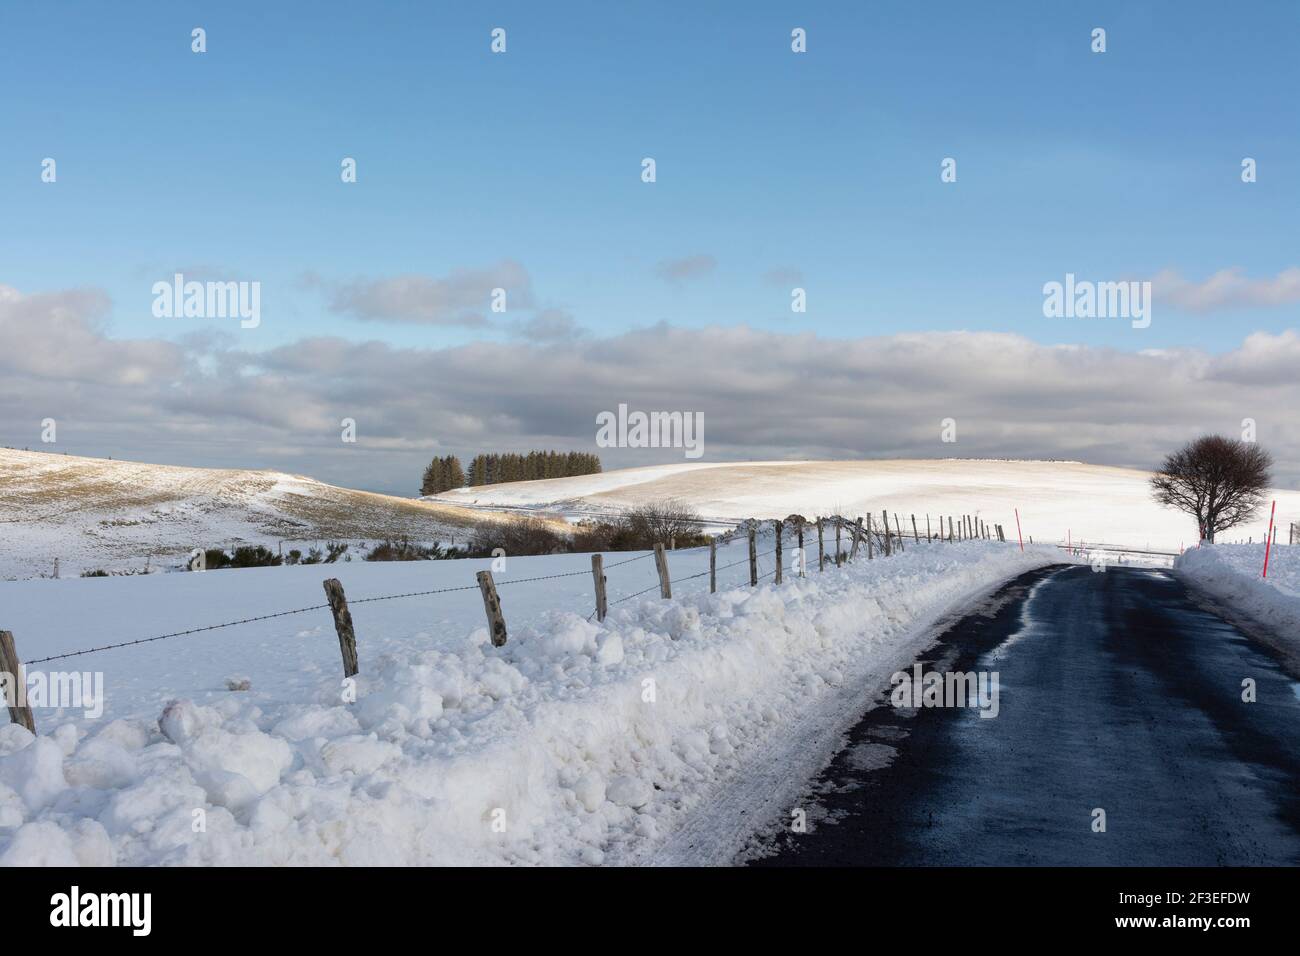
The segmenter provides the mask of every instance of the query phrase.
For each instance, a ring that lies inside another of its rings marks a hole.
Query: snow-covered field
[[[704,516],[733,520],[749,517],[782,518],[789,514],[878,514],[884,509],[906,515],[976,515],[1015,534],[1014,509],[1018,507],[1024,534],[1039,542],[1083,541],[1171,551],[1196,543],[1196,524],[1182,513],[1160,508],[1151,499],[1147,472],[1071,462],[962,460],[940,460],[763,462],[671,465],[613,471],[596,475],[470,488],[437,496],[439,501],[470,506],[524,507],[568,513],[608,510],[674,497],[696,508]],[[1300,491],[1277,491],[1278,519],[1284,531],[1288,520],[1300,520]],[[1233,530],[1231,536],[1263,541],[1269,515],[1265,508],[1255,521]]]
[[[38,737],[14,724],[0,725],[0,864],[344,864],[621,863],[638,862],[743,773],[756,755],[808,744],[789,730],[845,696],[860,708],[872,686],[908,664],[929,639],[932,621],[1009,577],[1060,558],[1057,550],[990,543],[908,544],[907,552],[793,579],[749,589],[743,542],[719,549],[719,594],[707,594],[707,551],[669,553],[675,599],[621,598],[656,584],[652,559],[634,554],[607,556],[611,609],[605,624],[593,623],[589,557],[580,555],[512,559],[496,576],[511,638],[502,649],[490,646],[473,574],[487,561],[452,561],[250,569],[114,578],[0,582],[0,627],[11,630],[32,675],[77,669],[103,682],[102,716],[87,716],[82,708],[36,709]],[[321,609],[38,664],[41,657],[323,603],[322,579],[333,574],[344,582],[356,626],[361,670],[351,702],[329,613]],[[466,590],[377,601],[363,599],[452,587]],[[772,555],[761,558],[764,581],[772,579]]]
[[[312,546],[327,540],[373,541],[385,535],[423,541],[463,539],[465,526],[484,517],[456,507],[335,487],[306,477],[276,472],[188,468],[0,449],[0,579],[52,576],[57,558],[60,576],[74,577],[86,570],[155,570],[181,564],[194,547],[231,549],[235,544],[263,544],[271,549]]]

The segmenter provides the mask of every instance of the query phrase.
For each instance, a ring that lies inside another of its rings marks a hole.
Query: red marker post
[[[1273,530],[1276,501],[1274,500],[1271,507],[1268,535],[1266,542],[1266,548],[1262,573],[1262,577],[1266,579],[1267,575]]]
[[[1023,539],[1018,512],[1018,508],[1015,509],[1015,515],[1017,523],[1017,527],[1020,550],[1023,552]]]

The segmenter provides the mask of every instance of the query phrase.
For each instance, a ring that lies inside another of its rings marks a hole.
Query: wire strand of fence
[[[256,616],[245,619],[183,630],[155,636],[116,643],[25,661],[27,666],[108,650],[152,642],[175,637],[183,636],[307,612],[329,608],[329,603],[308,607]]]
[[[352,605],[405,598],[432,595],[466,590],[478,591],[480,587],[477,584],[442,588],[423,591],[394,594],[355,599],[350,599],[348,603]]]
[[[164,634],[92,647],[27,661],[27,665],[35,665],[103,651],[127,647],[263,621],[329,608],[329,604],[325,603],[172,632]],[[479,591],[481,586],[474,584],[354,599],[352,605],[465,591]],[[583,570],[505,580],[497,583],[498,587],[589,575],[589,570]],[[693,580],[747,563],[751,559],[747,556],[737,561],[718,566],[711,572],[707,570],[670,580],[670,584]],[[655,583],[648,587],[610,602],[611,606],[623,603],[660,588],[661,584]],[[648,552],[607,565],[607,570],[653,557],[655,552]],[[720,536],[713,544],[731,545],[739,536],[729,533]],[[710,543],[683,549],[674,549],[678,554],[707,549]],[[755,560],[773,554],[775,547],[755,555]],[[782,569],[795,574],[797,568],[793,565]],[[783,532],[783,542],[789,533]],[[588,620],[595,615],[594,610]]]

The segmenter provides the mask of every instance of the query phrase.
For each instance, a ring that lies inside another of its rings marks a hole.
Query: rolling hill
[[[60,560],[60,574],[71,577],[86,569],[126,570],[179,563],[195,546],[228,548],[235,544],[262,543],[273,549],[332,540],[359,541],[404,536],[420,541],[464,539],[466,527],[485,517],[464,507],[339,488],[302,476],[266,471],[177,467],[0,448],[0,578],[27,578],[52,574],[55,558]]]
[[[924,515],[937,516],[977,515],[989,523],[1002,523],[1011,538],[1015,535],[1015,508],[1019,509],[1024,534],[1040,542],[1079,540],[1172,550],[1195,543],[1196,527],[1189,517],[1154,504],[1148,491],[1149,472],[1068,461],[1031,461],[942,459],[926,460],[744,462],[711,464],[692,463],[618,470],[596,475],[475,487],[440,495],[430,500],[469,507],[523,508],[571,515],[615,510],[669,497],[691,505],[705,517],[727,519],[783,517],[793,512],[805,515],[900,513],[906,525],[910,514],[916,514],[924,534]],[[1287,520],[1300,520],[1300,492],[1277,490],[1279,541],[1287,542]],[[1268,521],[1267,505],[1254,521],[1224,535],[1222,540],[1264,540]]]

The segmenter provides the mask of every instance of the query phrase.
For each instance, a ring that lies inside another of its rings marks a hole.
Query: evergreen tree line
[[[515,453],[478,455],[470,462],[469,481],[470,486],[504,482],[556,478],[599,473],[603,470],[599,457],[592,453],[536,450],[525,454]]]
[[[467,483],[472,486],[505,482],[564,477],[600,473],[602,468],[599,456],[589,453],[536,450],[525,453],[479,454],[471,461]],[[431,495],[466,486],[466,474],[457,456],[434,458],[425,469],[420,489],[420,495]]]
[[[447,456],[442,458],[434,458],[425,469],[420,490],[422,496],[437,494],[451,489],[465,487],[465,473],[457,456]]]

